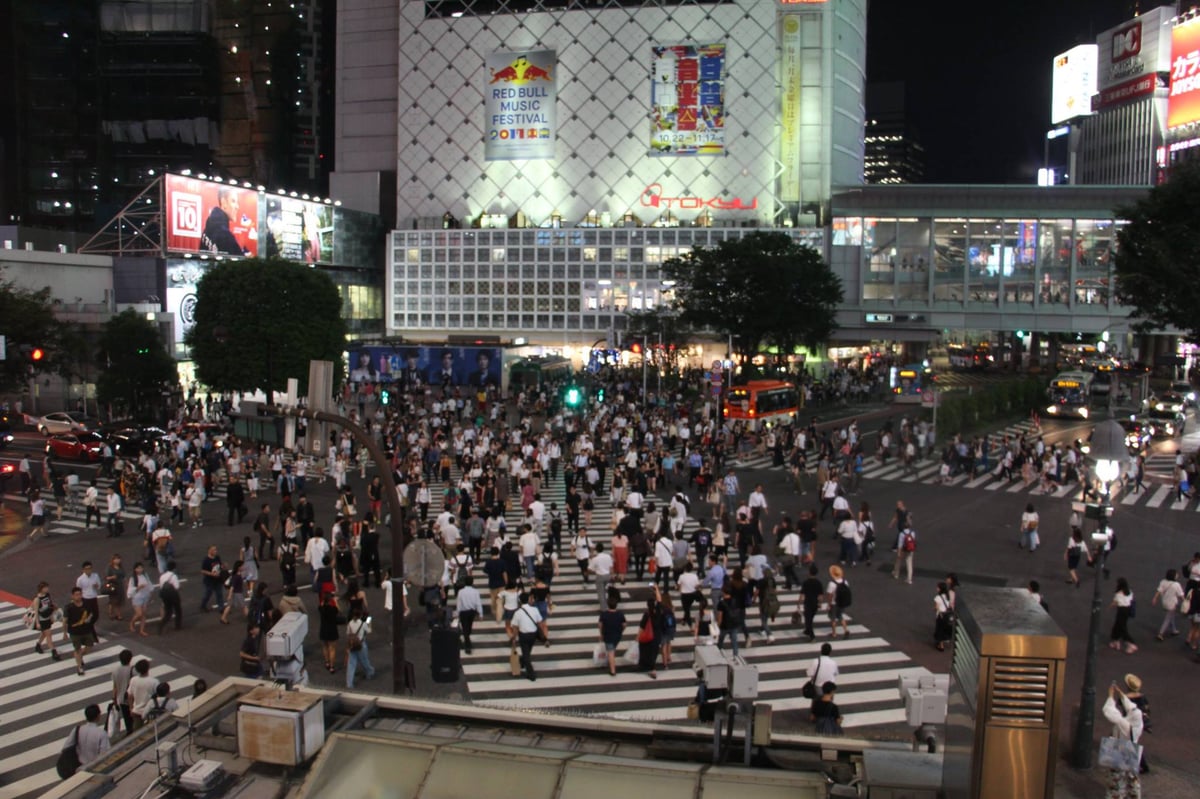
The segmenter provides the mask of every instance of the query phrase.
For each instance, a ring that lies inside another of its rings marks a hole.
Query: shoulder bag
[[[1098,762],[1100,766],[1119,771],[1130,772],[1135,774],[1139,772],[1143,748],[1132,740],[1132,731],[1129,738],[1123,737],[1106,736],[1101,739]]]
[[[66,779],[74,775],[81,765],[78,755],[78,744],[79,726],[76,726],[73,732],[71,742],[65,747],[61,751],[56,762],[56,770],[60,778]]]
[[[816,694],[815,680],[815,676],[819,674],[821,657],[819,655],[816,668],[814,671],[814,678],[807,680],[802,687],[802,696],[807,699],[814,699]]]

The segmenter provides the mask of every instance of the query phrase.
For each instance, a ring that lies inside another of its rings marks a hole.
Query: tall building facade
[[[917,128],[911,121],[906,101],[905,85],[901,82],[879,82],[866,85],[866,116],[864,136],[864,180],[866,184],[879,185],[919,183],[924,179],[925,153]]]
[[[364,203],[394,163],[396,225],[389,268],[388,329],[425,335],[463,329],[589,339],[623,325],[622,310],[653,307],[667,290],[658,275],[660,261],[692,247],[757,228],[783,229],[821,244],[833,187],[862,182],[866,0],[809,3],[718,0],[711,2],[588,2],[580,0],[355,2],[339,6],[338,168],[332,183],[347,205],[353,201],[341,185],[365,185]],[[386,69],[394,58],[399,79],[394,102],[367,79],[376,64]],[[377,152],[388,143],[386,117],[395,102],[395,151],[390,165]],[[377,42],[394,27],[399,47],[367,54],[355,45]],[[355,142],[364,142],[373,154],[350,161]],[[395,7],[396,23],[381,14]]]
[[[1101,33],[1097,39],[1096,93],[1092,98],[1091,115],[1072,122],[1072,148],[1076,151],[1071,182],[1079,184],[1128,185],[1153,185],[1162,178],[1161,150],[1165,141],[1167,125],[1168,78],[1171,68],[1171,32],[1176,14],[1174,5],[1163,5]]]
[[[325,195],[332,161],[332,81],[327,78],[326,48],[335,15],[323,12],[329,0],[230,3],[213,0],[40,0],[2,4],[0,27],[5,38],[0,65],[0,222],[89,232],[99,227],[164,170],[184,168]]]

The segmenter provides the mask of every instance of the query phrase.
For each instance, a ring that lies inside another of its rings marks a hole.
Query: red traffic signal
[[[31,350],[30,357],[33,362],[39,362],[44,359],[45,353],[43,349],[39,347],[36,347]]]
[[[643,350],[643,346],[641,340],[634,339],[629,345],[629,350],[634,354],[638,355],[642,354]]]

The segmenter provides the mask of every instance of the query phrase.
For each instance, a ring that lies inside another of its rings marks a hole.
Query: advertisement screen
[[[301,263],[313,264],[334,262],[334,239],[333,206],[283,197],[267,196],[265,200],[264,221],[261,239],[263,244],[261,253],[265,257],[279,257]]]
[[[1172,32],[1171,63],[1167,128],[1173,128],[1200,120],[1200,20],[1194,20],[1175,27]]]
[[[801,22],[798,15],[784,15],[780,22],[781,91],[780,96],[780,158],[782,169],[779,181],[779,198],[787,203],[800,201],[801,155],[800,151],[802,62]]]
[[[656,46],[652,48],[651,79],[652,128],[651,133],[651,153],[680,155],[689,154],[720,154],[725,148],[724,80],[725,76],[726,48],[724,43],[701,45]]]
[[[556,52],[551,50],[542,51],[493,53],[486,58],[484,74],[485,120],[485,161],[554,158],[556,138]]]
[[[175,344],[181,344],[186,333],[194,326],[197,284],[213,262],[196,259],[168,259],[166,263],[167,286],[166,293],[166,309],[175,315]]]
[[[474,389],[487,386],[499,387],[501,383],[502,349],[498,347],[470,347],[423,345],[410,345],[397,347],[369,346],[350,351],[349,378],[351,383],[395,383],[403,392],[429,388],[459,387]]]
[[[1056,124],[1083,115],[1091,114],[1091,99],[1097,88],[1096,74],[1098,49],[1096,45],[1080,45],[1055,57],[1053,64],[1052,100],[1051,109],[1051,123]]]
[[[258,191],[176,175],[168,174],[166,178],[166,202],[168,211],[167,250],[173,252],[211,253],[254,257],[258,255]]]

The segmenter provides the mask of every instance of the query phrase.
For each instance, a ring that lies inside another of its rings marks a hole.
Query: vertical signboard
[[[556,137],[556,52],[551,50],[494,53],[486,58],[484,76],[485,116],[485,160],[492,161],[527,159],[550,159],[554,157]]]
[[[726,48],[724,43],[697,45],[653,46],[652,51],[651,78],[651,153],[678,155],[703,154],[719,154],[725,150],[725,123],[724,92]]]
[[[1053,58],[1051,124],[1057,124],[1073,118],[1091,113],[1091,99],[1097,88],[1097,67],[1098,45],[1079,45]]]
[[[802,70],[801,47],[801,18],[797,15],[783,15],[780,20],[780,69],[781,73],[780,148],[781,171],[779,181],[779,199],[784,202],[799,202],[801,162],[800,145],[801,113],[800,101]]]
[[[1171,60],[1167,128],[1173,128],[1200,120],[1200,19],[1193,19],[1175,27],[1172,31]]]
[[[167,250],[179,252],[212,253],[254,257],[258,255],[258,192],[254,190],[176,175],[170,174],[166,176],[166,202],[168,211]]]
[[[166,290],[166,309],[175,315],[174,340],[176,345],[181,345],[187,332],[194,326],[198,284],[213,262],[191,258],[189,259],[167,259],[166,264],[167,283]]]

